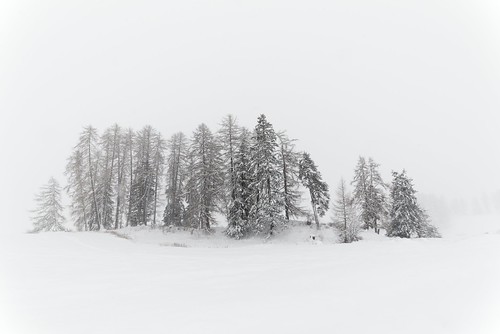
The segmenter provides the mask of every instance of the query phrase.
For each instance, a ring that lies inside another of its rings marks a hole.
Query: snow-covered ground
[[[414,240],[391,239],[365,232],[363,241],[347,245],[333,243],[332,230],[323,230],[323,243],[311,243],[308,236],[315,231],[308,228],[294,229],[269,242],[259,240],[231,241],[218,234],[209,237],[187,232],[163,233],[159,230],[141,229],[123,229],[117,235],[110,233],[62,233],[16,234],[2,237],[0,251],[0,333],[218,333],[493,333],[500,333],[500,221],[497,217],[467,218],[443,228],[444,239]]]

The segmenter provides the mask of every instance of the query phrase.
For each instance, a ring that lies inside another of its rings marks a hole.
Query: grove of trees
[[[250,130],[238,124],[235,116],[229,115],[223,119],[218,131],[212,132],[206,124],[200,124],[190,136],[178,131],[167,140],[154,127],[146,126],[139,130],[125,129],[116,124],[100,133],[94,127],[88,126],[83,129],[68,159],[65,172],[67,179],[66,191],[70,199],[70,212],[75,228],[79,231],[113,230],[128,226],[170,226],[200,230],[210,233],[216,222],[216,214],[222,214],[227,220],[226,235],[238,239],[254,235],[272,236],[288,226],[290,221],[310,217],[314,220],[316,228],[320,230],[320,218],[326,215],[330,206],[329,187],[309,153],[296,151],[295,142],[283,131],[277,132],[264,114],[260,115],[254,128]],[[359,240],[359,229],[373,229],[377,234],[383,226],[388,236],[405,237],[434,237],[439,235],[423,209],[418,205],[412,183],[405,173],[393,173],[392,186],[382,180],[378,165],[373,159],[360,157],[354,172],[352,196],[345,182],[341,181],[334,200],[332,223],[338,233],[340,241],[345,243]],[[38,196],[38,213],[33,220],[35,231],[64,231],[60,187],[55,179],[51,179]],[[303,205],[310,201],[312,213]]]

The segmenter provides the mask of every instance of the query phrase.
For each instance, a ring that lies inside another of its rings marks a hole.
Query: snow
[[[111,233],[66,233],[14,234],[2,237],[0,259],[0,333],[221,333],[500,333],[500,252],[500,226],[498,217],[470,218],[458,222],[456,234],[449,225],[443,239],[391,239],[368,232],[363,235],[364,240],[351,244],[335,244],[332,230],[322,230],[322,243],[312,243],[308,237],[316,231],[307,227],[293,229],[268,242],[261,239],[235,241],[225,238],[220,230],[211,236],[187,232],[165,233],[147,228],[125,229],[118,231],[119,236]],[[478,227],[471,233],[465,234],[462,225]]]

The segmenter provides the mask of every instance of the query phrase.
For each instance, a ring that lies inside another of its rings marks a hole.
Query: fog
[[[370,156],[380,163],[387,182],[391,171],[405,168],[422,195],[460,206],[460,199],[475,200],[484,198],[495,207],[494,195],[500,193],[500,5],[498,1],[292,1],[288,0],[244,1],[41,1],[5,0],[0,3],[0,102],[1,188],[2,224],[27,224],[34,193],[52,174],[65,184],[63,173],[67,158],[83,126],[91,124],[101,130],[115,123],[137,129],[149,123],[168,137],[178,130],[190,134],[199,123],[206,122],[213,131],[225,114],[234,114],[242,125],[253,127],[259,114],[266,114],[277,130],[286,130],[291,137],[298,139],[298,149],[309,151],[333,190],[342,176],[350,181],[358,155]]]

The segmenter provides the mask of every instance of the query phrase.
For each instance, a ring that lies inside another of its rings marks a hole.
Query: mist
[[[432,212],[454,212],[461,201],[489,203],[490,212],[497,210],[500,196],[499,112],[500,70],[500,5],[494,1],[311,1],[184,1],[180,2],[82,1],[3,1],[0,6],[0,141],[2,156],[2,206],[8,217],[1,223],[26,229],[34,192],[53,175],[65,184],[63,173],[67,158],[83,126],[91,124],[101,130],[115,123],[137,129],[149,123],[167,137],[180,130],[188,135],[203,121],[214,131],[225,114],[234,114],[241,125],[253,128],[258,115],[264,113],[277,130],[286,130],[290,137],[298,139],[297,148],[310,152],[332,190],[342,177],[350,181],[358,156],[371,156],[380,164],[386,181],[390,181],[390,171],[406,169]]]

